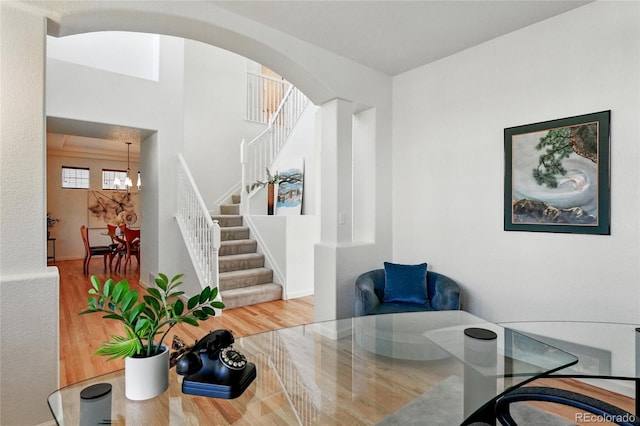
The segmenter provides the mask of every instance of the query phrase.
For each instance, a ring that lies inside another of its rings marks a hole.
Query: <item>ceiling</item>
[[[215,1],[216,5],[357,62],[392,76],[432,62],[516,30],[587,4],[592,1],[512,0],[508,1],[490,0],[461,1],[411,0],[362,1],[356,0],[328,1]]]
[[[592,1],[508,0],[442,1],[396,0],[363,1],[359,0],[325,1],[300,0],[296,1],[237,1],[214,1],[215,5],[342,56],[391,76],[396,75],[456,53],[497,37],[579,7]],[[139,142],[151,135],[153,131],[96,123],[47,118],[48,149],[82,152],[101,150],[116,155],[125,155],[127,147],[123,140],[130,138],[132,156],[139,155]]]
[[[108,124],[54,117],[47,117],[47,148],[50,153],[58,152],[73,156],[94,156],[98,154],[102,157],[126,158],[128,149],[131,157],[135,162],[139,157],[140,151],[140,143],[155,133],[156,131]],[[131,143],[128,148],[127,142]]]

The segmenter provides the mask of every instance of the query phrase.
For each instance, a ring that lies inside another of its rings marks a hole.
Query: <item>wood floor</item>
[[[103,319],[100,314],[78,315],[86,307],[88,291],[90,287],[89,276],[82,275],[82,260],[56,261],[60,276],[60,387],[124,368],[124,360],[107,361],[105,357],[93,355],[103,341],[108,340],[111,334],[122,334],[122,327],[119,322]],[[251,306],[225,310],[222,316],[211,318],[197,327],[182,325],[175,326],[169,337],[177,335],[190,344],[211,330],[224,328],[232,330],[236,338],[269,330],[313,322],[313,296],[294,299],[274,301]],[[139,283],[139,273],[135,264],[125,272],[115,273],[104,273],[102,259],[93,259],[90,264],[89,274],[98,276],[103,282],[111,276],[116,282],[125,278],[132,286],[142,288]]]
[[[112,334],[120,334],[122,330],[119,322],[102,319],[99,314],[85,315],[78,315],[86,306],[89,278],[82,273],[82,261],[60,261],[55,264],[60,270],[60,386],[66,386],[86,379],[118,370],[124,368],[124,362],[120,360],[109,361],[92,353]],[[313,297],[304,297],[285,301],[281,300],[240,308],[225,310],[222,316],[209,319],[198,328],[185,325],[174,327],[175,333],[187,342],[191,343],[211,330],[222,328],[231,329],[235,336],[239,337],[270,330],[313,322]],[[536,381],[532,385],[544,385],[568,389],[590,395],[609,402],[630,412],[634,412],[634,399],[600,389],[572,379],[545,379]],[[103,282],[107,277],[113,277],[116,281],[127,279],[131,285],[140,287],[139,276],[135,263],[126,273],[114,274],[104,272],[101,260],[96,259],[91,262],[89,274],[99,276]],[[537,407],[563,417],[576,424],[588,424],[576,421],[576,410],[569,407],[546,403],[534,403]]]

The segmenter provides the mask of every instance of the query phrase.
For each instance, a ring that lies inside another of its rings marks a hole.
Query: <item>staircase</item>
[[[233,195],[233,204],[220,205],[221,215],[212,215],[212,219],[218,221],[221,231],[221,245],[219,251],[219,287],[222,300],[228,309],[281,299],[283,286],[273,283],[273,270],[264,267],[264,255],[257,253],[257,241],[250,239],[250,228],[243,226],[243,217],[239,214],[240,206],[240,195]]]

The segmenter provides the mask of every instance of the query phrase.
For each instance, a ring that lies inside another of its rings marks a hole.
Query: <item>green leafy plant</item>
[[[162,343],[171,329],[179,323],[185,323],[197,327],[199,322],[216,315],[215,309],[224,309],[224,303],[215,300],[218,295],[218,288],[205,287],[201,292],[188,299],[186,305],[180,297],[185,292],[176,290],[182,283],[183,274],[176,275],[170,280],[165,274],[160,274],[155,280],[156,287],[150,287],[139,302],[139,291],[131,289],[127,280],[122,280],[116,284],[113,279],[109,279],[102,285],[98,277],[92,276],[90,280],[92,286],[89,290],[88,308],[79,314],[102,313],[104,318],[120,321],[125,329],[125,336],[111,336],[111,340],[105,342],[94,354],[110,357],[109,360],[128,357],[150,357],[161,352]]]
[[[269,184],[276,184],[280,182],[280,176],[276,170],[276,174],[271,174],[271,173],[268,167],[266,169],[267,176],[267,180],[265,181],[257,181],[250,186],[249,190],[253,190],[257,187],[264,187],[268,185]]]
[[[268,168],[266,168],[267,176],[267,182],[264,183],[267,184],[275,184],[279,182],[280,178],[280,177],[277,171],[276,172],[273,176]]]
[[[48,211],[47,214],[47,228],[49,229],[53,228],[55,224],[59,222],[59,219],[55,218],[53,218],[51,214]]]
[[[537,167],[532,170],[532,176],[538,185],[544,185],[548,188],[557,188],[559,184],[558,177],[567,175],[567,171],[563,165],[563,160],[569,158],[573,153],[597,163],[598,156],[597,149],[598,140],[597,123],[590,123],[586,125],[566,127],[550,130],[544,137],[540,138],[539,143],[535,146],[535,150],[542,151]]]

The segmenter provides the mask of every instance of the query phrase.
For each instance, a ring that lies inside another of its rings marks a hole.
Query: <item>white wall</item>
[[[430,269],[447,274],[463,287],[465,308],[487,319],[499,321],[547,319],[621,321],[639,321],[639,249],[638,184],[640,93],[640,2],[596,2],[394,78],[393,115],[393,210],[394,259],[399,262],[429,262]],[[503,128],[599,111],[612,110],[611,135],[611,236],[514,232],[503,232]]]
[[[15,8],[7,2],[0,2],[0,62],[2,69],[0,81],[0,102],[2,109],[0,120],[0,370],[0,425],[37,424],[50,419],[46,402],[47,395],[58,387],[58,365],[59,341],[58,334],[59,278],[57,268],[46,268],[46,173],[44,151],[44,107],[45,21],[40,17]]]
[[[217,200],[240,182],[241,169],[240,162],[240,145],[243,138],[249,141],[265,129],[266,125],[245,120],[246,100],[246,76],[248,60],[241,56],[197,41],[185,40],[185,70],[184,93],[185,145],[183,154],[205,203],[210,210],[215,210]]]
[[[304,161],[303,195],[302,212],[303,215],[312,215],[316,214],[316,204],[317,198],[316,193],[317,171],[315,154],[316,148],[316,134],[315,132],[318,107],[310,103],[309,104],[296,124],[279,154],[275,159],[271,168],[272,172],[283,171],[284,164],[290,164],[288,160],[295,157],[302,157]]]
[[[375,107],[375,121],[369,124],[374,128],[375,160],[376,179],[375,188],[375,251],[361,250],[361,255],[368,257],[365,267],[378,266],[391,254],[391,205],[386,198],[391,191],[391,80],[388,76],[301,40],[294,38],[223,9],[211,2],[192,3],[189,8],[178,2],[125,2],[104,0],[101,4],[70,2],[48,2],[40,4],[34,12],[44,14],[52,24],[50,34],[61,36],[93,31],[106,31],[114,29],[166,34],[197,40],[225,48],[262,64],[279,73],[305,92],[316,105],[332,104],[337,99],[346,100],[351,107],[351,114]],[[323,274],[324,279],[340,282],[339,291],[328,294],[320,312],[316,310],[316,319],[335,318],[338,303],[347,305],[353,298],[353,283],[349,281],[351,272],[361,268],[358,244],[351,244],[352,233],[346,232],[340,246],[335,246],[333,238],[323,242],[322,254],[316,258],[316,269],[327,271],[350,271],[349,278]],[[353,230],[351,178],[347,178],[352,169],[347,160],[330,155],[318,162],[318,174],[329,179],[323,186],[336,183],[333,175],[339,174],[344,188],[338,200],[334,190],[318,191],[323,210],[321,227],[324,236],[332,233],[328,228],[339,226],[335,217],[345,212],[340,229]],[[321,144],[336,142],[330,134],[338,130],[329,128],[320,135]],[[334,287],[332,283],[316,281],[316,290],[331,292]],[[347,127],[346,117],[341,115],[337,123],[342,129]],[[159,242],[172,241],[173,235],[159,235]],[[176,259],[163,259],[159,260],[172,266]],[[177,100],[169,106],[181,108],[182,102]],[[338,156],[349,155],[347,150],[341,149]],[[351,135],[340,135],[350,144]],[[348,312],[340,308],[341,315],[348,316]],[[167,170],[162,162],[159,169]],[[163,175],[161,181],[172,177]]]
[[[252,237],[259,241],[259,252],[265,254],[265,266],[271,268],[274,272],[274,282],[283,285],[283,298],[288,299],[310,295],[314,294],[314,246],[319,240],[319,217],[311,215],[272,216],[264,215],[253,215],[245,218],[246,224],[251,227]]]
[[[178,248],[169,244],[160,244],[159,241],[177,241],[178,229],[173,218],[176,210],[175,197],[175,173],[177,161],[177,153],[182,151],[183,139],[183,40],[171,37],[160,37],[160,81],[146,80],[49,58],[47,62],[47,74],[46,113],[50,116],[154,130],[158,133],[141,144],[140,169],[144,178],[144,187],[140,197],[141,213],[144,218],[141,229],[144,241],[144,254],[141,259],[141,281],[147,282],[150,273],[164,272],[168,275],[179,273],[183,270],[175,253]]]
[[[47,56],[55,59],[133,76],[157,81],[159,77],[159,56],[160,36],[155,34],[114,32],[94,32],[63,38],[47,37]]]
[[[317,47],[228,12],[210,2],[195,2],[186,7],[180,2],[126,2],[105,0],[101,2],[43,2],[34,7],[16,2],[1,2],[2,105],[12,105],[1,110],[2,128],[0,206],[2,220],[0,224],[2,330],[0,352],[2,360],[2,406],[0,422],[11,424],[14,418],[33,424],[51,419],[43,396],[41,405],[33,405],[34,391],[48,393],[57,377],[57,276],[47,275],[41,295],[46,295],[48,303],[39,303],[38,329],[34,330],[6,306],[18,306],[32,287],[20,285],[32,274],[47,274],[44,218],[46,213],[44,126],[45,25],[49,25],[49,35],[63,36],[77,33],[116,29],[168,34],[196,39],[226,48],[264,64],[283,75],[301,89],[318,105],[338,98],[349,100],[356,109],[376,108],[375,133],[376,202],[375,245],[361,249],[355,245],[337,246],[330,241],[316,248],[315,269],[324,271],[321,283],[316,279],[316,288],[324,293],[318,319],[335,317],[353,309],[353,278],[355,273],[380,262],[390,254],[391,238],[390,226],[391,206],[383,196],[391,193],[391,79],[387,76]],[[145,251],[157,249],[151,265],[142,260],[142,272],[162,270],[169,274],[175,272],[178,260],[171,249],[178,238],[172,216],[175,209],[174,173],[177,153],[182,150],[183,126],[183,83],[180,40],[169,38],[160,42],[160,49],[173,48],[179,54],[172,58],[160,58],[160,84],[153,86],[145,96],[133,96],[125,80],[87,82],[84,73],[61,74],[64,91],[74,87],[74,96],[56,104],[60,118],[71,112],[80,120],[127,124],[134,111],[145,111],[145,119],[135,126],[159,131],[141,145],[141,170],[144,176],[154,176],[144,183],[142,213],[145,218]],[[325,158],[319,165],[322,177],[338,173],[335,159]],[[23,362],[32,354],[40,361],[27,371],[15,367],[16,353]],[[117,107],[101,103],[102,99],[121,99]],[[317,189],[324,206],[332,195]],[[52,349],[43,354],[32,349],[44,346]],[[334,221],[329,219],[320,226],[333,226]],[[17,389],[16,382],[30,389]],[[338,209],[326,211],[335,217]],[[47,102],[55,94],[46,92]],[[163,85],[163,79],[176,84]],[[4,185],[5,179],[10,179],[12,185]],[[4,321],[6,312],[12,321]]]
[[[88,226],[88,200],[90,191],[99,191],[107,194],[111,191],[102,191],[102,169],[126,170],[127,166],[126,160],[103,159],[86,157],[82,158],[48,154],[47,159],[47,209],[53,217],[60,220],[51,231],[51,237],[56,238],[56,260],[82,259],[85,252],[79,229],[81,225]],[[62,188],[61,175],[62,166],[77,167],[88,167],[90,172],[90,189],[78,189]],[[89,229],[89,240],[92,245],[106,245],[111,244],[111,239],[107,236],[101,235],[106,231],[106,227],[95,229]],[[139,163],[131,161],[132,176],[139,168]],[[142,218],[140,220],[134,227],[140,226]]]

